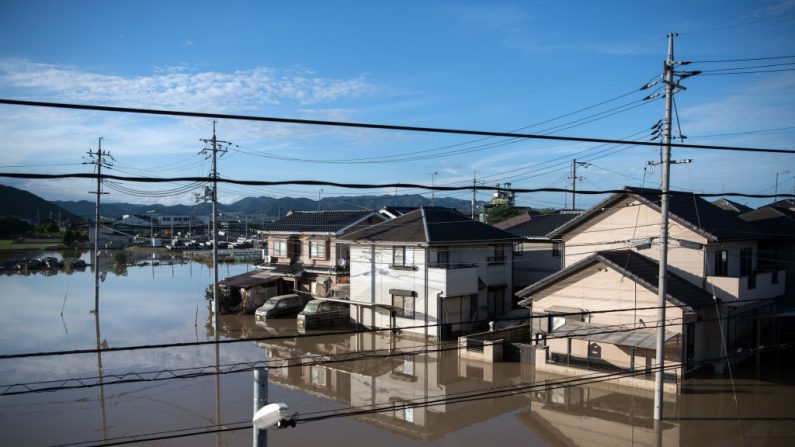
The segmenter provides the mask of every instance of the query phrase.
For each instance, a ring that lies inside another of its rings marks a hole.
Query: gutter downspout
[[[425,320],[424,329],[426,340],[429,332],[429,318],[428,311],[429,313],[428,292],[429,268],[428,268],[430,256],[429,252],[430,252],[428,245],[425,250],[424,280],[424,306]],[[437,338],[439,334],[439,326],[437,326]],[[437,324],[438,322],[438,314],[437,316]],[[437,308],[437,315],[439,312]]]
[[[374,304],[371,307],[371,329],[375,329],[375,307],[374,305],[376,301],[376,255],[375,244],[371,244],[371,284],[371,304]]]

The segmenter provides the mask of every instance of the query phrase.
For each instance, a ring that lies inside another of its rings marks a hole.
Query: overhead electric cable
[[[108,106],[8,99],[0,99],[0,104],[17,105],[22,106],[101,111],[109,112],[206,118],[311,125],[340,127],[434,133],[508,137],[512,138],[541,139],[561,141],[571,141],[658,146],[656,142],[631,142],[611,139],[532,134],[441,128],[368,123],[271,117],[263,116],[182,111]],[[669,146],[679,148],[729,150],[755,152],[794,153],[795,150],[721,146],[712,145],[678,144],[673,143]]]

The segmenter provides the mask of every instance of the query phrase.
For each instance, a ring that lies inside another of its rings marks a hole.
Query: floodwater
[[[171,263],[163,258],[156,264],[107,269],[100,284],[99,314],[94,314],[94,289],[92,269],[51,274],[0,275],[0,355],[158,344],[222,341],[226,343],[167,348],[23,358],[0,359],[0,432],[3,446],[86,446],[144,440],[143,445],[172,446],[246,446],[252,444],[253,366],[270,361],[268,394],[270,402],[286,402],[299,423],[296,427],[268,432],[270,446],[373,446],[435,445],[444,446],[536,445],[621,446],[646,445],[795,445],[795,369],[787,351],[770,354],[757,370],[752,363],[734,369],[735,380],[709,377],[687,380],[680,396],[667,396],[664,421],[656,433],[652,417],[653,393],[604,382],[575,387],[541,386],[567,379],[534,371],[532,367],[515,363],[484,364],[459,360],[454,349],[387,333],[317,332],[295,334],[295,319],[256,324],[252,316],[223,315],[217,332],[213,330],[205,290],[213,278],[210,269],[198,263]],[[243,264],[221,264],[219,277],[241,273],[252,267]],[[221,427],[223,432],[183,437],[173,437]],[[217,367],[223,374],[210,374]]]

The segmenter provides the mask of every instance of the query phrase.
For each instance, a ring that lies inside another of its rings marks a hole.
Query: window
[[[505,262],[505,253],[503,245],[489,245],[489,253],[487,261],[490,263],[500,264]]]
[[[728,250],[719,250],[715,252],[715,269],[714,276],[728,276]]]
[[[326,368],[315,366],[311,366],[311,382],[313,385],[326,387],[327,383],[327,375]]]
[[[309,241],[309,254],[311,258],[327,259],[326,241]]]
[[[396,295],[392,294],[392,304],[395,308],[396,316],[400,317],[409,318],[414,318],[415,313],[414,308],[414,297],[410,295]]]
[[[505,288],[496,288],[494,289],[489,289],[488,294],[488,310],[489,318],[492,318],[503,315],[505,312]]]
[[[287,242],[284,240],[277,240],[273,242],[272,252],[271,255],[274,256],[279,256],[281,257],[288,256],[287,249]]]
[[[393,246],[393,267],[414,267],[414,254],[413,247]]]
[[[436,262],[437,266],[447,267],[450,263],[450,251],[449,247],[439,247],[436,251]]]
[[[514,257],[523,255],[524,245],[523,243],[515,243],[517,244],[513,244],[513,255]]]
[[[740,276],[747,276],[751,274],[752,270],[752,255],[753,251],[749,248],[740,250]]]
[[[561,255],[561,249],[562,243],[560,242],[553,242],[552,245],[552,256],[555,257],[560,257]]]

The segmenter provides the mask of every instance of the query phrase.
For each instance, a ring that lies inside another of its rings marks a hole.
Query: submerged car
[[[349,304],[336,301],[324,300],[311,300],[297,316],[297,328],[300,330],[313,329],[323,327],[339,326],[350,323],[350,313]]]
[[[261,320],[280,318],[291,318],[296,316],[304,307],[307,301],[297,294],[289,294],[285,295],[275,296],[270,298],[261,306],[255,312],[255,320]]]

